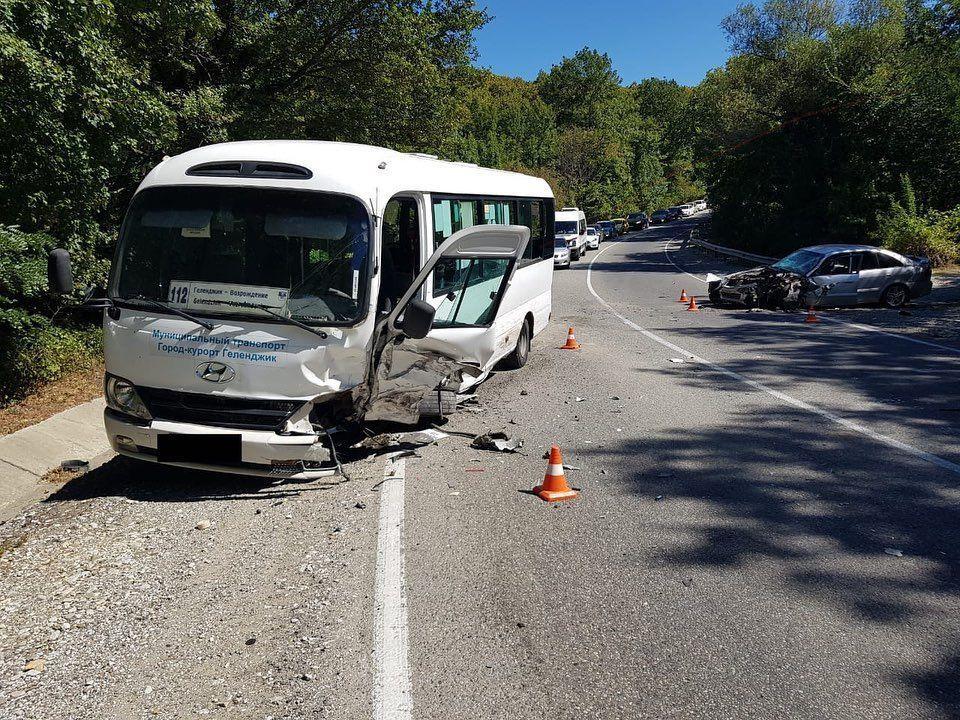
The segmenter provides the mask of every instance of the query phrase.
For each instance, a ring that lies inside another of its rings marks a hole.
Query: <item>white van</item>
[[[113,448],[122,455],[185,467],[308,480],[332,472],[330,430],[367,419],[411,423],[450,408],[456,392],[478,384],[499,361],[518,368],[526,362],[532,337],[545,327],[551,314],[555,207],[549,185],[539,178],[355,144],[297,141],[255,141],[203,147],[163,161],[148,174],[134,196],[122,226],[106,297],[88,304],[104,310],[106,396],[105,427]],[[69,256],[60,249],[51,254],[51,281],[60,291],[70,290]]]
[[[584,212],[574,207],[565,207],[556,213],[555,220],[555,227],[556,237],[565,241],[569,247],[572,260],[578,260],[587,252],[587,224]]]

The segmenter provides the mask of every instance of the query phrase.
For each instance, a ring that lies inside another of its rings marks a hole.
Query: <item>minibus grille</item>
[[[137,391],[154,419],[231,428],[266,430],[279,430],[283,424],[305,402],[296,400],[265,400],[181,392],[165,389],[138,387]]]

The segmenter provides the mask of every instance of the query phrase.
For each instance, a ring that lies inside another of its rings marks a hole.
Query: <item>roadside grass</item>
[[[0,437],[37,423],[74,406],[93,399],[102,395],[104,366],[100,361],[90,368],[70,373],[59,379],[44,385],[40,389],[21,400],[0,409]]]

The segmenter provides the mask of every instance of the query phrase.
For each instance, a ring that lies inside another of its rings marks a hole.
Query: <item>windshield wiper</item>
[[[323,339],[329,338],[327,333],[295,319],[282,314],[265,305],[238,301],[231,301],[217,300],[218,304],[240,307],[252,308],[261,310],[279,319],[317,335]]]
[[[210,331],[215,330],[215,325],[206,321],[200,319],[180,309],[141,295],[129,297],[121,297],[111,298],[111,300],[122,301],[141,301],[146,302],[168,313],[177,315],[193,322]]]

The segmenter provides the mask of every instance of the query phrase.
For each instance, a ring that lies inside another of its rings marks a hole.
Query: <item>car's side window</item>
[[[894,257],[885,253],[876,253],[880,268],[893,268],[902,267],[902,263]]]
[[[862,272],[864,271],[875,270],[879,267],[876,254],[872,252],[864,252],[855,254],[855,260],[853,270]]]
[[[830,257],[824,260],[817,272],[816,275],[821,276],[828,276],[850,274],[851,258],[850,254],[843,254]]]

